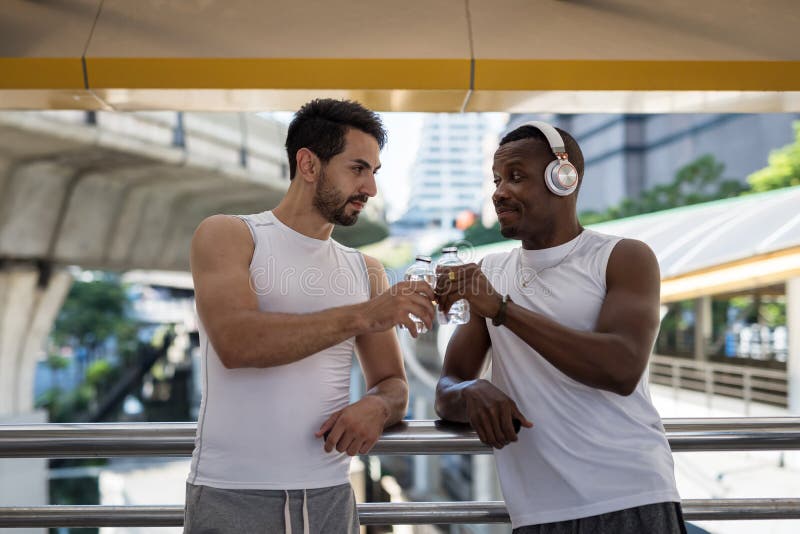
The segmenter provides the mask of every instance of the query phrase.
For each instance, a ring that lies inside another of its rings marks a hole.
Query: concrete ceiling
[[[160,131],[138,114],[130,123],[101,116],[97,125],[67,121],[62,112],[44,113],[0,113],[0,262],[40,262],[50,265],[78,265],[90,269],[128,270],[133,269],[189,270],[189,245],[196,226],[206,217],[218,213],[240,214],[257,213],[274,207],[287,191],[288,178],[280,175],[281,145],[276,142],[286,136],[282,128],[256,118],[249,122],[251,133],[262,129],[263,138],[250,140],[251,162],[261,167],[254,169],[224,163],[226,153],[237,153],[235,148],[222,153],[226,137],[218,132],[240,117],[216,115],[211,123],[199,114],[184,114],[189,149],[159,143]],[[355,226],[334,236],[343,244],[357,246],[385,237],[387,227],[373,211],[367,211]],[[214,142],[201,128],[215,127],[220,137]],[[217,150],[216,159],[199,159],[202,153],[212,153]],[[114,129],[134,129],[115,137]],[[152,139],[147,143],[137,141],[136,134]]]
[[[800,11],[795,0],[664,0],[658,3],[635,0],[412,0],[401,2],[338,0],[296,2],[289,0],[168,1],[80,0],[53,2],[6,0],[0,27],[0,108],[77,109],[292,110],[312,96],[324,95],[355,98],[380,111],[540,111],[579,112],[800,111]]]

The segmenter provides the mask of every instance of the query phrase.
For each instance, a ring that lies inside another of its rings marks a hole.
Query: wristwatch
[[[505,322],[507,305],[511,300],[510,296],[507,293],[503,298],[501,302],[500,307],[496,315],[492,318],[492,322],[493,326],[501,326]]]

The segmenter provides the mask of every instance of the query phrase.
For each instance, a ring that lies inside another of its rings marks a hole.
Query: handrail
[[[189,456],[193,450],[196,427],[196,423],[105,423],[87,424],[62,424],[0,425],[0,458],[82,458],[136,456]],[[667,439],[673,451],[772,450],[800,450],[800,418],[777,417],[773,418],[732,418],[664,419]],[[409,420],[387,429],[371,453],[389,455],[487,454],[492,450],[479,441],[476,433],[466,425],[426,420]]]
[[[102,527],[106,526],[169,527],[182,526],[184,517],[184,507],[179,505],[161,506],[112,506],[79,505],[69,506],[0,507],[0,528],[49,527]],[[502,523],[510,522],[508,514],[503,501],[461,502],[361,503],[357,505],[360,523],[364,525]],[[773,499],[692,499],[681,501],[685,520],[763,520],[800,519],[800,499],[789,498]]]
[[[83,424],[60,424],[0,425],[0,458],[46,457],[185,456],[192,452],[196,423],[135,423]],[[666,434],[673,451],[747,450],[775,450],[800,449],[800,418],[779,417],[775,418],[738,418],[664,419]],[[0,528],[38,527],[163,526],[179,526],[183,524],[183,506],[57,506],[0,507]],[[407,524],[507,523],[509,518],[503,502],[483,502],[362,503],[357,506],[362,525]],[[469,426],[436,421],[413,420],[404,422],[386,430],[372,452],[376,454],[485,454],[491,450],[479,441],[475,432]],[[774,499],[709,499],[682,501],[685,519],[693,520],[800,519],[800,499],[790,498]]]
[[[736,374],[743,374],[748,373],[754,376],[768,378],[773,378],[781,380],[786,380],[788,375],[786,370],[770,369],[712,361],[700,360],[657,354],[652,354],[650,360],[650,365],[663,366],[665,367],[675,365],[689,369],[701,370],[710,369],[715,371]]]

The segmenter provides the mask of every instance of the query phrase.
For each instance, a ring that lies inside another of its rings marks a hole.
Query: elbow
[[[637,388],[638,384],[638,380],[634,381],[627,380],[629,381],[618,382],[615,386],[612,391],[617,394],[621,396],[626,397],[630,396]]]
[[[435,412],[440,419],[445,420],[449,420],[447,411],[445,403],[443,402],[437,397],[434,406]]]
[[[234,336],[230,335],[222,335],[210,341],[220,361],[224,368],[229,370],[242,368],[247,366],[244,360],[242,347],[237,344]]]
[[[649,359],[649,350],[646,352],[642,351],[633,344],[624,344],[617,347],[619,357],[616,361],[617,365],[613,366],[612,375],[607,377],[608,389],[614,393],[624,397],[632,395],[637,389],[647,366]]]
[[[241,363],[237,359],[234,352],[226,349],[217,349],[216,351],[219,359],[224,368],[228,370],[237,369],[242,367]]]
[[[408,411],[409,403],[409,387],[406,379],[404,377],[400,379],[401,385],[401,394],[402,402],[400,403],[400,407],[398,420],[402,419]]]
[[[633,366],[632,372],[629,371],[616,376],[612,383],[611,391],[621,396],[626,397],[634,393],[637,389],[643,375],[644,369],[639,369],[638,366]]]
[[[436,388],[434,404],[434,408],[435,412],[440,419],[446,420],[448,419],[447,414],[448,416],[447,403],[445,397],[445,387],[443,383],[443,379],[440,379],[437,384]]]

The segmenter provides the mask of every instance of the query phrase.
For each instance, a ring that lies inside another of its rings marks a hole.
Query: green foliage
[[[472,246],[476,246],[501,241],[504,239],[500,232],[500,227],[499,222],[495,222],[491,227],[487,228],[478,220],[465,230],[463,240],[470,243]]]
[[[128,321],[125,316],[127,298],[124,287],[116,280],[96,280],[89,282],[78,282],[74,283],[55,322],[52,337],[56,343],[64,344],[72,340],[85,347],[94,348],[108,338],[117,334]]]
[[[357,248],[378,242],[388,237],[389,233],[387,225],[383,223],[373,222],[364,222],[366,223],[347,226],[336,225],[333,231],[332,236],[334,239],[352,248]]]
[[[673,182],[656,186],[643,192],[639,199],[624,199],[619,205],[608,208],[605,212],[585,211],[580,214],[581,223],[586,225],[688,205],[737,196],[747,190],[747,186],[736,180],[722,178],[725,166],[707,153],[679,169]]]
[[[85,380],[87,384],[95,388],[101,387],[107,384],[117,373],[117,368],[113,366],[106,360],[98,360],[90,364],[86,372]]]
[[[795,139],[793,143],[771,152],[768,161],[768,166],[750,175],[748,180],[753,192],[760,192],[792,186],[800,185],[800,122],[794,123]]]
[[[69,366],[70,362],[70,358],[63,357],[57,354],[49,354],[47,358],[47,366],[54,371],[57,371],[65,369]]]
[[[464,231],[464,235],[462,239],[455,241],[451,241],[443,244],[440,248],[451,246],[463,246],[465,243],[474,247],[502,241],[506,239],[501,235],[499,222],[495,222],[491,227],[487,228],[477,219],[473,224]]]
[[[778,326],[787,324],[786,311],[786,306],[785,302],[780,302],[775,301],[771,302],[762,302],[759,312],[759,316],[763,323],[771,328]]]
[[[50,389],[37,399],[37,406],[48,410],[50,422],[70,422],[94,406],[120,373],[119,367],[104,359],[98,359],[98,349],[108,338],[115,338],[122,362],[131,362],[137,353],[137,325],[125,315],[128,301],[125,289],[116,278],[109,276],[104,278],[88,282],[77,281],[73,285],[56,320],[51,336],[54,343],[61,346],[83,347],[87,352],[88,365],[85,369],[84,382],[75,391],[65,391],[60,388]],[[69,366],[70,360],[54,354],[48,357],[48,365],[56,372]]]

